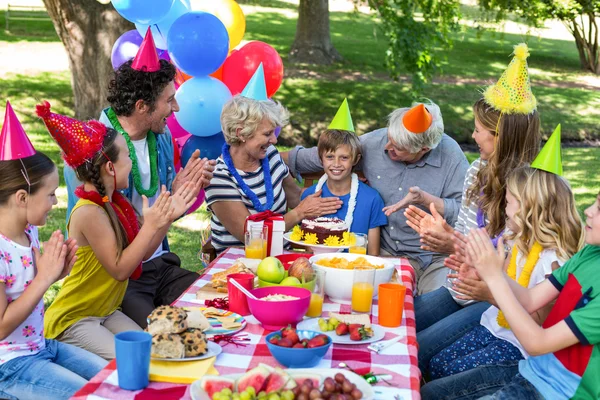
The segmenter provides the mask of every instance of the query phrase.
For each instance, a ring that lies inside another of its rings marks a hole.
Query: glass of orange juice
[[[314,289],[312,290],[309,307],[306,316],[311,318],[320,317],[322,313],[322,309],[324,300],[325,290],[325,283],[326,271],[322,270],[315,270],[315,282]]]
[[[367,253],[367,246],[368,244],[367,235],[358,233],[354,233],[352,234],[356,237],[356,241],[355,245],[349,247],[348,251],[349,253],[362,254],[366,255]]]
[[[246,258],[257,259],[263,259],[267,257],[267,228],[262,226],[257,226],[249,228],[251,229],[245,232],[245,254]]]
[[[352,290],[352,297],[351,302],[352,312],[357,313],[365,313],[370,314],[374,295],[374,287],[375,269],[355,269],[354,274]]]

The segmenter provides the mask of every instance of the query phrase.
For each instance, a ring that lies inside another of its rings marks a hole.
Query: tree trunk
[[[578,51],[581,68],[600,76],[600,60],[599,37],[599,32],[598,27],[595,21],[595,16],[593,14],[588,15],[589,23],[587,34],[586,33],[586,29],[583,23],[583,16],[582,18],[582,22],[580,25],[575,19],[571,20],[567,26],[574,37]]]
[[[71,73],[75,108],[75,117],[81,119],[98,118],[100,111],[105,107],[109,81],[113,71],[110,58],[113,44],[120,35],[126,31],[134,28],[133,24],[120,16],[110,3],[103,4],[96,0],[43,0],[57,33],[65,47],[68,54]]]
[[[333,46],[331,42],[330,35],[328,0],[300,0],[299,7],[299,14],[295,39],[290,52],[290,61],[299,63],[322,64],[330,64],[334,62],[342,60],[341,56]]]

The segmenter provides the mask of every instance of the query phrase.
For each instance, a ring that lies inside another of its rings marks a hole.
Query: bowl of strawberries
[[[269,350],[272,355],[279,363],[288,368],[310,368],[316,366],[325,355],[331,346],[332,342],[331,338],[321,332],[306,330],[297,330],[289,326],[278,331],[273,332],[266,336],[266,343]]]

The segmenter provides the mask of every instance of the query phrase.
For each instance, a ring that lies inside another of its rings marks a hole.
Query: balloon
[[[177,143],[180,149],[181,150],[189,138],[193,136],[191,134],[187,134],[187,135],[178,138],[174,138]]]
[[[204,11],[215,15],[225,26],[229,35],[229,48],[232,49],[240,43],[244,35],[246,27],[246,23],[244,14],[241,8],[235,0],[223,0],[219,1],[209,0],[191,0],[191,11]]]
[[[226,58],[229,50],[229,40],[226,28],[218,18],[211,14],[203,12],[190,12],[181,16],[174,21],[169,31],[167,42],[170,55],[177,67],[187,74],[194,76],[203,76],[214,72],[222,65]]]
[[[176,69],[175,81],[176,85],[177,88],[183,84],[186,81],[192,78],[192,76],[186,74],[180,70],[178,69]]]
[[[181,126],[178,122],[174,113],[167,118],[167,125],[172,136],[175,140],[176,139],[190,134],[184,129]]]
[[[221,130],[220,117],[223,106],[231,97],[231,93],[224,83],[212,77],[204,76],[206,77],[195,77],[183,83],[177,91],[175,96],[180,108],[176,115],[177,120],[183,129],[195,136],[210,136]]]
[[[173,149],[174,163],[175,169],[177,173],[181,168],[181,162],[180,149],[178,144],[175,138],[172,136]]]
[[[281,85],[283,78],[283,64],[281,58],[275,49],[266,43],[258,41],[254,41],[246,44],[228,57],[223,66],[223,81],[228,87],[232,94],[240,94],[262,61],[263,64],[268,98],[272,97],[277,91]]]
[[[186,214],[187,215],[188,215],[194,212],[201,206],[204,201],[205,197],[205,193],[204,189],[201,189],[194,204],[189,208]]]
[[[220,156],[222,147],[225,142],[224,136],[222,132],[220,132],[214,135],[206,137],[201,137],[193,136],[188,139],[181,152],[181,161],[184,168],[195,150],[200,149],[200,158],[216,159]]]
[[[175,0],[171,8],[165,17],[156,23],[151,25],[151,29],[156,48],[158,49],[167,49],[167,37],[170,27],[177,18],[190,11],[190,0]],[[145,36],[147,29],[149,25],[136,23],[135,26],[140,35]]]
[[[274,131],[275,136],[276,138],[280,135],[282,128],[281,126],[277,126]]]
[[[121,35],[114,43],[111,54],[111,59],[112,65],[115,70],[119,68],[122,64],[135,57],[144,38],[135,30],[130,30]],[[169,60],[168,52],[162,50],[158,50],[159,59]]]
[[[168,14],[175,0],[111,0],[112,3],[117,12],[126,19],[134,23],[147,24],[153,24],[158,22]]]

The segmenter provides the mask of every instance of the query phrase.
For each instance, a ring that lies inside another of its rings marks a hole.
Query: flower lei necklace
[[[251,201],[255,210],[261,212],[269,210],[273,207],[274,201],[273,189],[268,156],[264,157],[261,161],[263,171],[266,195],[267,199],[266,204],[262,205],[258,197],[250,188],[239,174],[236,169],[229,153],[230,146],[226,142],[222,148],[222,153],[223,159],[230,172],[244,193]]]
[[[351,178],[351,184],[350,197],[348,203],[348,209],[344,220],[349,229],[351,228],[353,220],[353,214],[355,209],[358,190],[359,185],[358,182],[358,177],[356,173],[352,173]],[[319,180],[315,188],[315,192],[319,191],[327,181],[328,177],[325,173]]]
[[[512,279],[518,282],[523,287],[528,288],[531,276],[531,275],[540,257],[541,252],[543,251],[543,247],[536,241],[533,245],[528,255],[522,271],[518,279],[516,278],[518,250],[516,244],[512,250],[511,259],[507,271],[507,275]],[[506,320],[503,312],[499,310],[497,318],[498,325],[509,330],[511,328]]]
[[[144,195],[149,198],[153,197],[156,193],[158,188],[157,148],[156,137],[154,133],[149,130],[147,136],[147,140],[150,162],[151,183],[148,189],[144,189],[141,180],[141,176],[139,171],[137,155],[135,148],[128,134],[123,128],[118,119],[116,114],[112,108],[108,108],[107,115],[113,127],[122,134],[126,141],[129,151],[129,155],[132,162],[132,173],[134,186],[136,190],[140,195]]]

